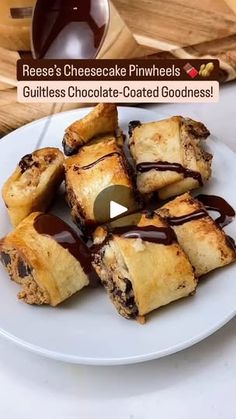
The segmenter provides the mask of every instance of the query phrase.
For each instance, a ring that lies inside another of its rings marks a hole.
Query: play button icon
[[[134,193],[132,189],[126,186],[120,185],[114,185],[104,189],[97,197],[94,204],[94,214],[97,224],[103,224],[109,222],[121,217],[138,212],[140,211],[140,206],[135,197]]]
[[[119,204],[119,203],[112,201],[110,203],[110,218],[112,219],[118,216],[123,214],[128,211],[128,208],[124,206]]]

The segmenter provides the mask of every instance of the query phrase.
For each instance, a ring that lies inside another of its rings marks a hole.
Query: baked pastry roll
[[[66,129],[65,134],[63,139],[63,143],[64,153],[69,156],[76,154],[79,148],[87,143],[94,138],[102,135],[109,134],[114,135],[117,139],[118,142],[123,141],[122,134],[119,128],[118,119],[118,115],[117,108],[115,104],[102,104],[97,105],[87,116],[82,119],[75,122]]]
[[[209,215],[205,207],[199,200],[195,199],[188,193],[187,193],[171,201],[158,210],[158,214],[165,218],[175,231],[180,244],[189,258],[191,263],[195,269],[196,275],[201,276],[213,270],[231,263],[236,260],[236,253],[233,245],[230,239],[221,228]]]
[[[201,144],[201,140],[207,138],[210,133],[202,123],[178,116],[156,122],[142,124],[137,121],[131,123],[130,132],[130,149],[136,164],[137,176],[137,186],[139,191],[143,194],[149,194],[158,190],[160,199],[165,199],[202,186],[211,177],[211,167],[212,155],[204,151]]]
[[[52,215],[37,212],[32,214],[19,224],[15,231],[11,233],[0,241],[0,257],[1,261],[6,268],[12,280],[13,280],[22,286],[22,291],[18,294],[18,298],[29,304],[34,304],[38,305],[47,304],[55,306],[68,298],[83,288],[96,279],[96,274],[91,265],[91,256],[86,246],[71,228],[59,218]]]
[[[100,227],[95,231],[93,248],[94,256],[94,266],[118,312],[124,317],[138,319],[152,311],[171,302],[193,294],[197,285],[197,281],[188,258],[178,243],[174,231],[157,215],[148,212],[143,214],[137,226],[114,227],[110,230]]]
[[[66,184],[66,194],[68,203],[71,208],[72,218],[79,227],[84,228],[109,221],[109,215],[105,209],[109,199],[117,200],[119,192],[121,192],[124,205],[131,211],[137,209],[138,205],[136,201],[133,182],[128,163],[123,152],[118,146],[115,140],[111,138],[109,142],[106,137],[106,142],[104,142],[82,147],[77,155],[71,157],[65,160]],[[97,204],[97,200],[102,191],[104,200],[100,201],[100,208],[96,211],[95,205]],[[109,187],[109,196],[106,196],[106,192]]]
[[[3,187],[2,193],[3,199],[7,207],[12,224],[16,227],[19,223],[31,213],[35,211],[45,211],[49,206],[54,198],[55,192],[61,183],[64,177],[64,166],[63,168],[64,158],[63,154],[58,148],[43,148],[25,156],[22,158],[14,172],[6,182]]]

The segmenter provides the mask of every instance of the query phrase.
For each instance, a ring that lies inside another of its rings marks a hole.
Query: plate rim
[[[0,336],[14,343],[19,347],[23,348],[32,353],[42,356],[46,358],[68,363],[91,366],[117,366],[137,364],[162,358],[185,350],[203,341],[218,331],[236,316],[236,308],[220,322],[210,329],[198,335],[183,342],[166,349],[141,355],[137,355],[126,357],[115,358],[83,357],[76,355],[68,355],[46,349],[40,346],[28,343],[22,339],[18,338],[15,336],[0,329]]]

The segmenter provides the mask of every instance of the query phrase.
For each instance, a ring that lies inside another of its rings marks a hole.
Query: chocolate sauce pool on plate
[[[89,279],[91,285],[96,285],[98,282],[98,278],[96,273],[92,266],[92,260],[90,252],[85,243],[81,240],[73,229],[61,219],[53,215],[49,214],[40,214],[35,218],[34,223],[34,228],[39,234],[46,235],[51,237],[65,249],[67,249],[80,263],[86,275],[88,275]]]

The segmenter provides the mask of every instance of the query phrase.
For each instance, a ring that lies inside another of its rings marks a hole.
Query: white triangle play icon
[[[121,205],[114,201],[110,201],[110,217],[111,219],[116,217],[128,211],[128,207],[127,209],[126,207]]]

